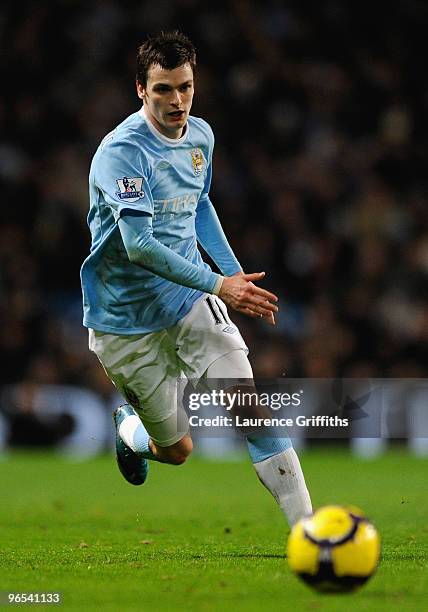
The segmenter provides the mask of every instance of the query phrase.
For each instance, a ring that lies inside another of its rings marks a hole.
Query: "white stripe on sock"
[[[294,525],[298,520],[304,516],[312,513],[312,505],[298,457],[293,448],[289,448],[263,461],[254,464],[254,467],[261,481],[278,502],[290,525]]]
[[[137,450],[134,444],[134,436],[136,431],[139,427],[143,427],[141,421],[139,417],[135,415],[132,415],[125,418],[121,423],[119,427],[119,435],[125,444],[131,448],[135,453]]]

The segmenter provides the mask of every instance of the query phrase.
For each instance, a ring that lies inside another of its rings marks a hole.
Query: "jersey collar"
[[[176,139],[170,138],[165,136],[158,131],[152,123],[147,117],[143,105],[138,112],[140,116],[144,119],[146,123],[148,128],[152,134],[162,142],[171,146],[176,146],[183,143],[187,138],[189,130],[188,123],[186,123],[185,128],[184,134],[180,138]]]

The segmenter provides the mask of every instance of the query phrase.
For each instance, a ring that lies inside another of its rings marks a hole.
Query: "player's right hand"
[[[264,278],[265,272],[247,274],[241,273],[224,278],[219,294],[219,296],[226,304],[239,312],[255,318],[265,318],[269,324],[275,325],[275,321],[274,314],[279,311],[276,303],[279,299],[276,295],[255,285],[253,281],[258,281]]]

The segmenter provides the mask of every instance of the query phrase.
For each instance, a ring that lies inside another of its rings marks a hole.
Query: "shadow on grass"
[[[232,559],[238,558],[249,559],[258,559],[263,558],[270,559],[274,558],[283,559],[287,558],[285,554],[276,554],[256,553],[258,552],[250,553],[243,553],[218,552],[209,554],[212,557],[218,557]],[[191,558],[203,558],[204,555],[193,554],[195,555],[190,555]]]

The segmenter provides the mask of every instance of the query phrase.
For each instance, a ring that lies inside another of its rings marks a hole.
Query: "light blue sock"
[[[135,452],[139,454],[144,458],[156,461],[158,460],[151,450],[149,444],[150,437],[141,421],[137,415],[133,415],[125,418],[119,426],[119,434],[124,443],[128,446]]]
[[[253,463],[258,463],[293,447],[290,438],[264,437],[259,437],[255,435],[247,436],[247,445],[250,456]]]
[[[147,459],[154,460],[158,460],[153,454],[149,446],[149,436],[143,425],[139,426],[134,433],[133,439],[135,451],[139,453],[143,457]]]

